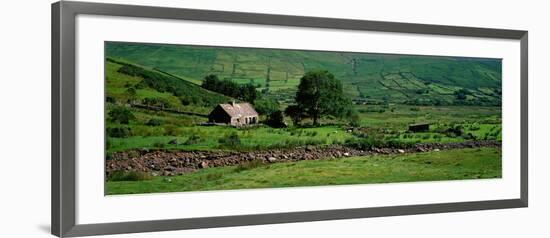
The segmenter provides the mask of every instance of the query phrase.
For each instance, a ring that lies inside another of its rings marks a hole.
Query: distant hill
[[[496,59],[378,54],[362,53],[347,53],[312,51],[216,47],[183,46],[175,45],[122,43],[110,42],[106,48],[106,55],[115,59],[125,60],[158,70],[199,85],[203,77],[209,74],[215,74],[222,78],[227,78],[239,83],[254,83],[269,96],[290,104],[301,76],[308,70],[319,69],[328,70],[343,82],[347,94],[357,103],[393,102],[420,105],[456,104],[487,105],[501,105],[501,60]]]

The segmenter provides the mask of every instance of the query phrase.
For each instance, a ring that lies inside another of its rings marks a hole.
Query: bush
[[[462,136],[463,132],[464,134],[463,126],[461,125],[455,125],[450,127],[445,131],[445,134],[450,137],[457,137]]]
[[[284,117],[282,111],[278,110],[277,110],[269,114],[267,121],[265,123],[271,127],[276,128],[282,128],[286,127],[286,125],[284,121]]]
[[[232,148],[237,147],[241,145],[241,141],[239,135],[235,132],[233,132],[221,138],[217,141],[221,144],[220,145],[225,147]]]
[[[159,119],[153,118],[149,120],[146,124],[148,126],[159,126],[163,124],[163,121]]]
[[[272,99],[257,99],[259,100],[255,100],[254,105],[255,109],[259,114],[268,115],[273,113],[279,110],[279,104],[276,100]]]
[[[132,135],[131,129],[127,127],[114,127],[110,128],[107,128],[107,135],[110,137],[120,138],[124,138],[128,137]]]
[[[128,171],[116,170],[118,171],[114,171],[109,174],[108,175],[107,180],[112,181],[139,181],[148,180],[152,179],[152,176],[145,172],[137,171]]]
[[[129,109],[123,106],[119,106],[112,108],[108,113],[109,117],[112,122],[118,122],[122,124],[129,124],[130,119],[131,120],[135,120],[135,117]]]

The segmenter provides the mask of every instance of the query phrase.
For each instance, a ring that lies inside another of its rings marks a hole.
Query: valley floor
[[[303,161],[267,164],[250,164],[200,169],[196,172],[175,176],[155,176],[148,180],[136,181],[110,181],[106,183],[108,195],[127,194],[173,192],[262,188],[272,188],[308,186],[356,184],[451,180],[498,178],[502,176],[501,147],[482,147],[480,148],[467,148],[414,153],[363,156],[313,161]]]

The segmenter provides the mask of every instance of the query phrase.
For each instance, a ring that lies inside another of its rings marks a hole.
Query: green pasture
[[[138,181],[107,181],[107,195],[127,194],[215,190],[265,188],[274,188],[307,186],[408,182],[474,179],[498,178],[502,177],[501,166],[501,150],[494,148],[475,148],[410,154],[354,157],[339,159],[268,164],[264,165],[260,164],[202,169],[196,172],[172,177],[154,177],[150,180]]]

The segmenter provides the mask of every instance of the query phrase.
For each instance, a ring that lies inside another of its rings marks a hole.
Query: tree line
[[[230,80],[226,79],[220,80],[215,74],[210,74],[205,77],[201,85],[202,88],[222,94],[231,97],[244,101],[253,103],[258,97],[259,99],[259,94],[256,89],[254,85],[250,83],[246,84],[238,84]]]

